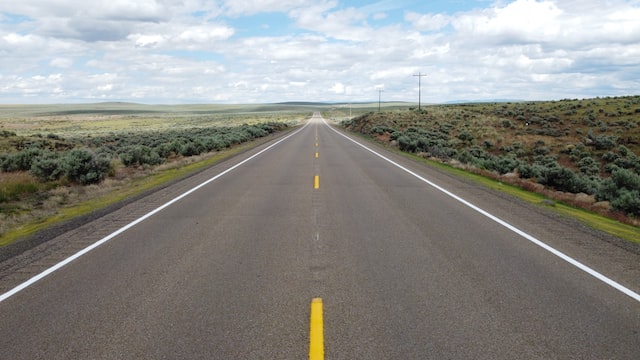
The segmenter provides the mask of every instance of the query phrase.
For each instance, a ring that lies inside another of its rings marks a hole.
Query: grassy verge
[[[219,162],[264,143],[271,139],[271,137],[257,139],[253,141],[236,146],[231,149],[212,154],[199,161],[189,164],[153,173],[133,179],[125,185],[112,191],[87,200],[63,207],[52,216],[36,220],[20,226],[6,232],[0,238],[0,246],[5,246],[40,231],[57,224],[81,216],[88,214],[158,187],[177,179],[188,176]]]

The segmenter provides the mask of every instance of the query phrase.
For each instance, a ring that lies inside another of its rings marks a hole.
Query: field
[[[173,178],[180,177],[232,154],[242,148],[246,142],[259,141],[272,133],[283,131],[309,117],[313,110],[310,106],[287,104],[257,105],[187,105],[161,106],[124,103],[104,103],[80,105],[0,105],[0,246],[5,245],[45,227],[100,208],[149,189]]]
[[[481,103],[427,106],[420,111],[413,109],[373,112],[342,121],[343,126],[399,150],[470,171],[547,196],[552,204],[557,201],[604,215],[637,227],[640,222],[640,96],[614,98],[578,99],[544,102]]]
[[[233,126],[245,123],[274,122],[284,122],[300,119],[301,114],[311,113],[314,108],[284,104],[262,105],[149,105],[126,103],[101,103],[97,104],[61,105],[0,105],[0,131],[13,131],[19,135],[30,136],[37,134],[53,134],[63,137],[71,137],[129,131],[159,131],[167,129],[196,128],[215,126]]]

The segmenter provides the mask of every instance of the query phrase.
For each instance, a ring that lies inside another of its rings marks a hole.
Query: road
[[[7,274],[0,281],[5,296],[0,303],[0,359],[309,359],[311,299],[322,299],[324,357],[332,359],[640,359],[640,301],[632,296],[640,291],[640,257],[601,239],[602,235],[555,216],[546,210],[519,202],[367,144],[377,155],[330,127],[317,113],[303,128],[215,166],[194,177],[163,190],[51,242],[45,254]],[[10,294],[11,289],[101,239],[101,244]],[[591,274],[531,241],[543,242],[597,273]],[[612,286],[610,279],[631,292],[626,294]]]

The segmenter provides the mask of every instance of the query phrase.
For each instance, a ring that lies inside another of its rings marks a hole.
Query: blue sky
[[[370,1],[310,0],[101,0],[80,2],[76,0],[21,0],[19,2],[0,1],[0,103],[64,103],[114,101],[129,101],[145,103],[251,103],[293,101],[377,101],[378,89],[384,89],[383,100],[417,101],[417,81],[413,74],[423,73],[423,101],[435,103],[459,100],[519,99],[542,100],[640,94],[640,0],[485,0],[431,1],[395,0]]]

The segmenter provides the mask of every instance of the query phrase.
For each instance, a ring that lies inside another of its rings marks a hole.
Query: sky
[[[120,101],[154,104],[222,103],[266,103],[296,101],[342,102],[378,101],[418,101],[419,83],[422,103],[442,103],[464,100],[551,100],[631,95],[640,95],[640,0],[457,0],[449,1],[431,0],[135,0],[0,0],[0,104],[81,103]]]

